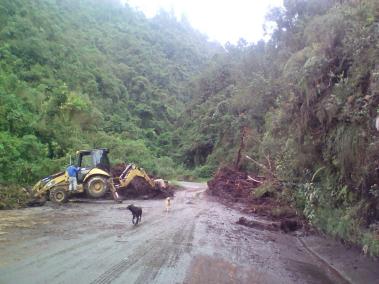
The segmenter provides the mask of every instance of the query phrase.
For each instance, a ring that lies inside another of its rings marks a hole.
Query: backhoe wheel
[[[109,185],[106,177],[100,176],[92,176],[87,182],[86,191],[88,196],[95,198],[99,198],[104,196],[107,192],[109,189]]]
[[[58,187],[51,190],[49,196],[50,200],[56,203],[66,203],[68,200],[68,193],[67,188],[63,187]]]

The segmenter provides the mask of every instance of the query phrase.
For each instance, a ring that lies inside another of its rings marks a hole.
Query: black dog
[[[127,208],[128,209],[131,211],[133,216],[132,223],[136,225],[141,221],[142,213],[142,208],[140,207],[135,206],[132,204],[130,205],[128,205]],[[135,220],[136,218],[136,222]]]

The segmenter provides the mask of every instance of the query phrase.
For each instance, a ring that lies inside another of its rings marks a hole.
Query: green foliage
[[[30,184],[44,176],[64,167],[68,162],[68,154],[80,149],[94,147],[109,147],[115,162],[125,161],[134,162],[155,174],[173,176],[178,163],[173,163],[172,133],[175,128],[175,121],[182,108],[183,93],[190,78],[197,74],[217,48],[207,42],[206,38],[193,29],[185,22],[179,22],[173,15],[163,12],[150,21],[129,6],[103,0],[65,1],[44,0],[35,2],[5,0],[0,3],[0,149],[1,155],[0,182],[7,183]]]
[[[265,197],[273,197],[274,191],[271,184],[264,184],[252,192],[252,196],[257,199],[259,199]]]
[[[34,181],[44,175],[46,175],[46,170],[51,170],[55,168],[52,162],[46,158],[47,152],[47,147],[38,141],[37,137],[33,135],[25,135],[19,138],[11,135],[7,132],[0,132],[0,176],[0,182],[3,183],[15,182],[21,184],[26,184]]]
[[[194,170],[194,174],[196,177],[203,178],[208,178],[212,177],[216,170],[216,168],[214,166],[210,165],[205,165],[198,167]]]
[[[13,209],[25,207],[27,202],[28,202],[28,196],[25,191],[21,188],[16,186],[8,186],[0,185],[0,210],[5,209]]]
[[[379,254],[379,246],[378,231],[374,232],[368,232],[364,233],[360,242],[363,247],[367,247],[367,250],[370,256],[378,256]]]

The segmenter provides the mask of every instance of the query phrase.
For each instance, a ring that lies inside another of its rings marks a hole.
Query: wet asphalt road
[[[345,279],[331,271],[304,248],[295,236],[274,232],[256,230],[234,224],[242,214],[211,200],[204,194],[205,184],[183,183],[186,189],[176,193],[171,212],[165,213],[163,200],[147,200],[130,202],[143,208],[142,223],[137,226],[132,225],[130,212],[125,209],[129,201],[117,205],[110,200],[87,202],[72,202],[62,206],[52,204],[42,207],[0,212],[0,283],[205,283],[346,283]]]

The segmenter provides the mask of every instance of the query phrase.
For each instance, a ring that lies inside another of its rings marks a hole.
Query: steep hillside
[[[68,163],[68,156],[78,149],[99,146],[112,148],[111,155],[115,162],[124,160],[136,162],[155,174],[172,175],[176,164],[169,156],[172,151],[172,132],[176,120],[183,107],[183,101],[187,98],[186,85],[191,77],[198,75],[207,61],[220,47],[208,43],[205,37],[194,30],[186,22],[179,22],[172,16],[163,12],[151,20],[127,6],[123,7],[117,1],[99,0],[41,0],[37,1],[3,0],[0,4],[0,183],[30,183]]]
[[[181,145],[183,161],[190,167],[197,167],[197,172],[204,177],[210,175],[220,164],[235,163],[241,146],[243,155],[249,155],[272,170],[281,183],[282,195],[296,206],[312,223],[329,233],[349,241],[368,246],[373,254],[379,254],[379,177],[378,173],[379,133],[375,126],[375,120],[379,111],[379,6],[377,1],[326,1],[306,0],[300,1],[285,1],[285,9],[273,9],[267,19],[275,22],[277,27],[269,43],[262,42],[249,46],[241,41],[239,46],[230,46],[226,55],[215,57],[204,72],[192,84],[196,99],[182,117],[184,130],[179,130],[182,136],[187,137]],[[236,166],[267,175],[267,170],[247,160],[243,160]]]

